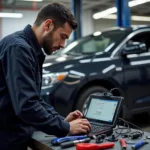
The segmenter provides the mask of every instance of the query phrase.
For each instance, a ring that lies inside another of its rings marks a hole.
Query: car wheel
[[[93,87],[88,87],[83,91],[82,91],[77,100],[77,103],[75,105],[75,109],[77,109],[81,111],[81,112],[85,112],[84,111],[88,103],[88,99],[91,94],[99,94],[104,92],[108,92],[108,89],[105,88],[101,86],[91,86]]]

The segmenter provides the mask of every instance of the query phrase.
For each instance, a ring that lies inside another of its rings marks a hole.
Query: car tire
[[[88,101],[88,97],[92,94],[96,94],[106,92],[110,91],[109,90],[101,86],[90,86],[92,87],[88,87],[81,92],[77,100],[77,104],[76,102],[75,107],[76,110],[81,110],[79,111],[84,112],[84,110]]]

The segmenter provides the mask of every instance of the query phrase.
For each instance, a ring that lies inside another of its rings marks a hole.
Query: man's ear
[[[44,23],[44,30],[48,32],[52,30],[53,30],[54,26],[53,21],[51,19],[47,19]]]

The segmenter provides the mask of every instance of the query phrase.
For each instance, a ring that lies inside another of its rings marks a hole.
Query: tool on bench
[[[76,145],[78,143],[85,143],[90,142],[91,139],[90,138],[86,138],[84,139],[78,140],[66,142],[65,143],[61,143],[60,146],[62,148],[66,148]]]
[[[140,147],[145,146],[143,145],[150,143],[146,140],[142,140],[138,142],[133,145],[132,144],[132,149],[135,150],[139,149]]]
[[[121,137],[120,142],[123,150],[124,149],[125,150],[127,147],[126,141],[122,138]]]
[[[110,142],[106,142],[108,143],[97,144],[89,143],[81,143],[76,145],[76,150],[102,150],[114,147],[114,143]]]
[[[51,143],[53,143],[51,144],[56,146],[59,145],[64,142],[72,141],[79,140],[83,139],[88,138],[88,135],[81,135],[79,136],[68,136],[60,138],[56,138],[52,139]]]

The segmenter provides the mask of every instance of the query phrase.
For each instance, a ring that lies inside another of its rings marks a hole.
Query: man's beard
[[[43,49],[46,54],[49,55],[53,53],[52,47],[53,43],[53,35],[54,31],[51,31],[50,33],[46,35],[43,39]]]

